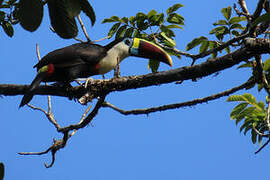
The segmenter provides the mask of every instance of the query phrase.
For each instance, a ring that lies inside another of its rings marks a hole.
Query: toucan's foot
[[[92,78],[87,78],[85,81],[84,87],[87,88],[88,84],[92,82],[94,79]]]

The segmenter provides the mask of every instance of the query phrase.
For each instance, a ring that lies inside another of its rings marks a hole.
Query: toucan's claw
[[[84,87],[87,88],[88,84],[88,83],[92,83],[90,82],[94,80],[93,78],[87,78],[85,81]]]

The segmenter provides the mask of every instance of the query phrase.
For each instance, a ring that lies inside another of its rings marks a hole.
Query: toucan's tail
[[[23,97],[19,106],[20,107],[21,107],[30,102],[34,95],[34,91],[39,85],[46,75],[48,73],[44,72],[39,72],[41,73],[38,73],[34,80],[32,82],[28,90]]]

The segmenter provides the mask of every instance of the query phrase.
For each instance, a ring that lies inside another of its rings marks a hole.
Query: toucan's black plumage
[[[79,43],[56,50],[49,53],[40,60],[34,67],[38,71],[37,75],[31,84],[28,91],[24,96],[20,104],[20,108],[21,107],[30,102],[34,94],[34,90],[38,87],[41,82],[52,82],[56,81],[59,82],[68,83],[78,78],[86,78],[90,76],[100,74],[104,74],[112,70],[117,65],[118,61],[122,61],[124,59],[129,56],[134,56],[155,59],[170,65],[172,65],[171,57],[162,49],[158,46],[150,42],[137,38],[132,39],[128,38],[123,39],[118,39],[112,42],[105,46],[97,45],[99,44],[83,43]]]

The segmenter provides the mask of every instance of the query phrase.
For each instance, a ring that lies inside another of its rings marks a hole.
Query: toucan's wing
[[[106,48],[102,46],[97,44],[81,43],[77,43],[60,49],[58,49],[49,53],[40,60],[34,67],[40,68],[51,63],[55,65],[55,67],[70,67],[76,65],[83,64],[92,65],[96,65],[102,58],[106,56],[107,52]]]

